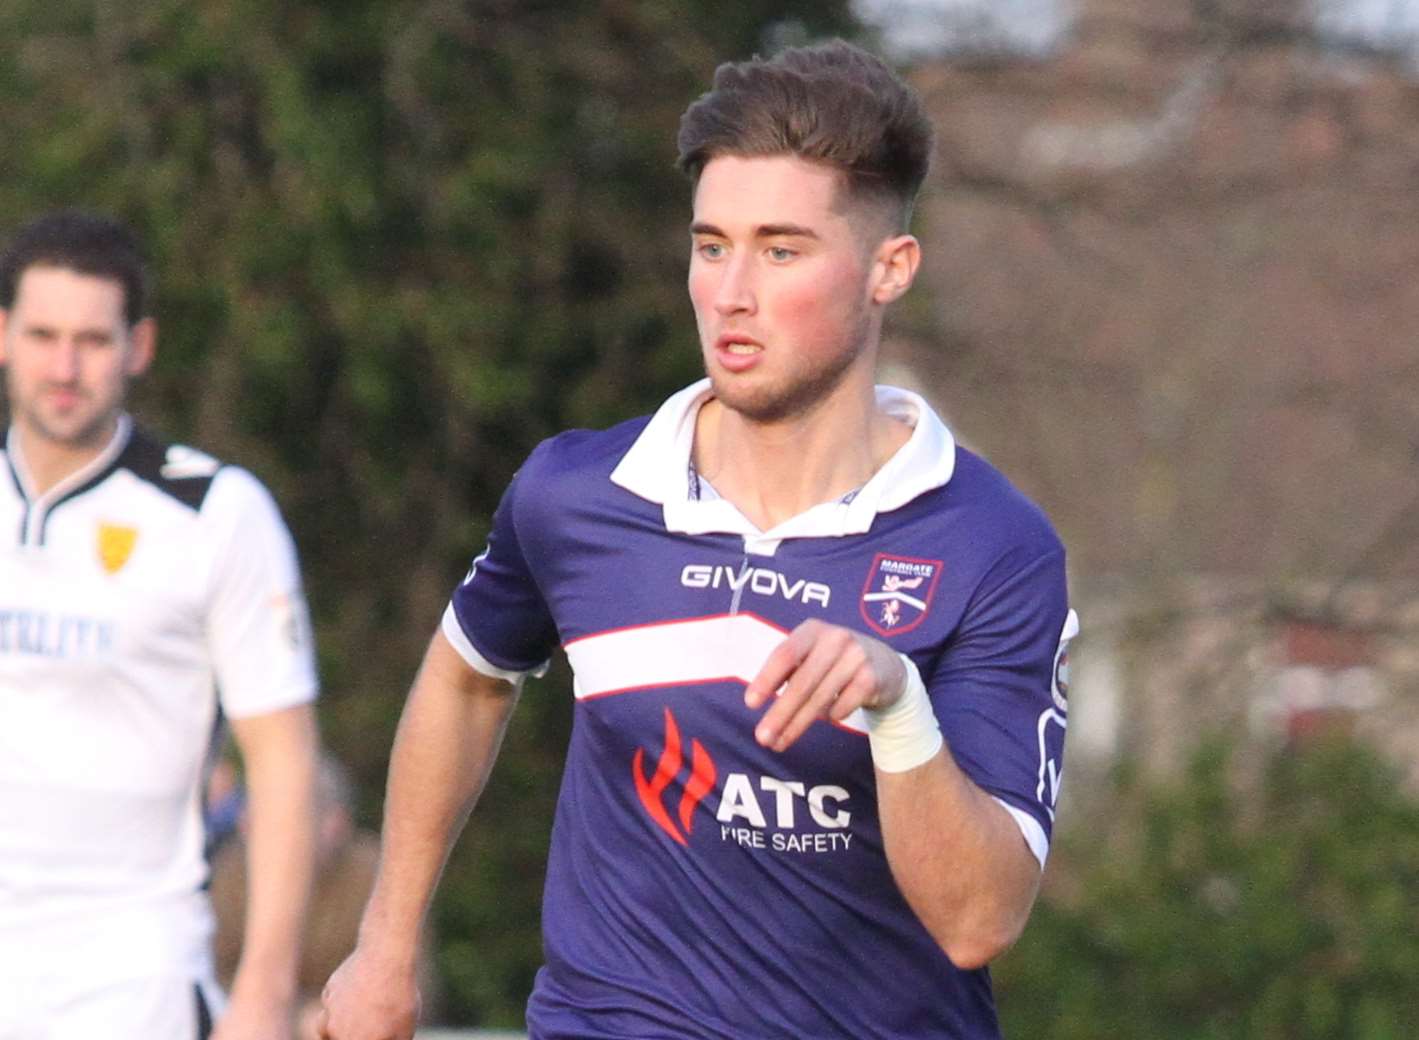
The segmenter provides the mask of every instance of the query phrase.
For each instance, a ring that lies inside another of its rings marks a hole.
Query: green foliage
[[[393,726],[420,652],[515,466],[539,438],[568,425],[600,425],[644,411],[699,371],[683,285],[687,188],[672,168],[678,113],[707,84],[714,64],[806,36],[850,30],[846,0],[628,0],[324,0],[297,5],[219,0],[7,0],[0,8],[1,227],[60,204],[108,208],[142,230],[154,260],[161,331],[158,368],[140,389],[137,411],[158,428],[253,468],[278,494],[301,549],[321,644],[326,738],[361,780],[365,823],[374,823]],[[1023,940],[996,972],[1008,1035],[1068,1040],[1124,1037],[1154,1040],[1387,1040],[1408,1035],[1419,1018],[1419,811],[1372,755],[1342,746],[1276,759],[1256,791],[1231,786],[1232,756],[1213,747],[1177,786],[1154,792],[1122,783],[1119,815],[1098,833],[1063,836],[1051,869],[1066,876],[1070,898],[1043,900]],[[569,722],[568,678],[563,667],[526,690],[487,795],[449,865],[435,912],[449,1019],[515,1025],[540,955],[537,922],[546,843]]]
[[[1103,834],[1072,834],[1057,851],[1056,869],[1078,882],[1077,896],[1042,901],[1020,945],[1001,962],[995,977],[1006,1035],[1088,1040],[1109,1036],[1175,1040],[1392,1040],[1410,1035],[1419,1013],[1419,804],[1404,794],[1394,770],[1361,745],[1337,742],[1276,754],[1254,791],[1233,781],[1237,753],[1218,743],[1203,749],[1177,784],[1153,791],[1122,784],[1118,802],[1132,806],[1110,821]]]
[[[701,371],[684,289],[688,189],[673,167],[675,131],[682,108],[707,86],[714,66],[796,38],[851,31],[846,0],[745,0],[731,4],[654,0],[611,4],[579,0],[323,0],[298,4],[215,0],[8,0],[0,9],[6,56],[0,63],[0,228],[61,204],[108,209],[131,221],[147,239],[156,276],[160,358],[134,404],[150,425],[252,469],[275,490],[300,545],[321,648],[325,737],[362,782],[365,823],[376,823],[383,773],[402,697],[450,590],[480,547],[493,507],[516,466],[538,440],[567,425],[604,425],[645,411]],[[570,708],[565,674],[529,688],[483,806],[449,866],[437,909],[451,1018],[516,1024],[539,953],[536,922],[546,842]]]

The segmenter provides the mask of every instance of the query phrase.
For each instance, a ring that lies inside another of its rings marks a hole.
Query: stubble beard
[[[839,388],[866,348],[867,322],[864,315],[856,324],[844,348],[834,354],[820,368],[791,371],[776,383],[754,387],[736,386],[734,377],[708,370],[714,395],[725,406],[750,421],[761,424],[775,424],[807,414]]]
[[[23,425],[36,436],[53,446],[69,451],[86,451],[100,449],[106,444],[122,407],[122,398],[86,418],[71,415],[55,421],[45,415],[37,402],[18,402],[12,394],[11,401],[13,417],[23,421]],[[89,404],[92,400],[92,396],[80,393],[79,404]]]
[[[834,359],[832,365],[808,374],[796,374],[775,385],[752,387],[736,387],[731,379],[710,377],[716,397],[727,407],[749,420],[761,424],[775,424],[803,415],[837,389],[856,357],[846,353]]]

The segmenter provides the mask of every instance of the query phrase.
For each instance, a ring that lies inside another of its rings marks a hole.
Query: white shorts
[[[206,1040],[226,1001],[210,972],[205,978],[194,978],[190,974],[153,976],[86,984],[76,980],[55,980],[39,985],[18,983],[13,979],[0,979],[0,1040]]]

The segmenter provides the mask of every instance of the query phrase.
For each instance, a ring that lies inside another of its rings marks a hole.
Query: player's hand
[[[322,996],[323,1009],[318,1021],[318,1036],[324,1040],[411,1040],[419,1018],[420,998],[412,964],[396,963],[360,945],[335,972],[325,986]]]
[[[820,719],[842,720],[859,708],[879,709],[889,707],[900,695],[906,680],[906,669],[897,653],[881,641],[853,630],[814,619],[802,623],[772,652],[756,677],[746,686],[745,704],[753,710],[775,700],[756,725],[755,738],[762,745],[780,752],[797,740],[811,723]]]

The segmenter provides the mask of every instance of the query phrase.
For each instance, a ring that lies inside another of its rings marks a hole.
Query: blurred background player
[[[1045,517],[986,462],[960,447],[920,396],[873,383],[884,311],[913,284],[921,254],[907,221],[929,162],[932,133],[917,96],[875,56],[840,42],[719,68],[713,87],[681,119],[680,164],[694,182],[689,288],[708,378],[671,397],[655,415],[599,432],[573,431],[540,444],[503,496],[486,549],[454,594],[405,706],[391,762],[381,869],[355,952],[327,986],[325,1033],[339,1040],[409,1037],[418,1006],[412,952],[449,844],[486,779],[521,682],[563,645],[575,674],[574,724],[552,838],[543,911],[545,958],[526,1011],[533,1040],[628,1037],[998,1038],[987,964],[1021,934],[1048,850],[1063,747],[1063,700],[1051,685],[1062,642],[1072,634],[1062,547]]]
[[[220,749],[214,749],[213,763],[208,773],[204,796],[204,816],[206,835],[207,856],[210,861],[229,840],[235,837],[244,814],[245,793],[241,783],[238,765],[225,741]]]
[[[329,754],[321,754],[316,783],[316,849],[314,878],[304,931],[298,973],[297,1040],[316,1040],[321,991],[326,981],[356,945],[360,916],[374,883],[379,857],[379,835],[355,825],[352,783],[345,768]],[[217,922],[214,947],[219,981],[228,986],[239,966],[245,917],[246,878],[245,825],[242,821],[235,834],[221,844],[213,856],[210,894]],[[436,1013],[434,964],[426,946],[420,953],[419,978],[426,1021]]]
[[[268,492],[249,474],[189,448],[162,444],[136,425],[123,408],[130,380],[142,374],[154,357],[156,329],[146,311],[144,266],[132,232],[104,216],[58,211],[22,227],[0,259],[0,349],[10,421],[0,461],[0,837],[0,1035],[3,1040],[270,1038],[291,1035],[298,935],[311,867],[316,675],[293,543]],[[225,719],[245,766],[251,884],[244,954],[225,1011],[211,966],[211,915],[206,896],[202,787],[211,744]]]

